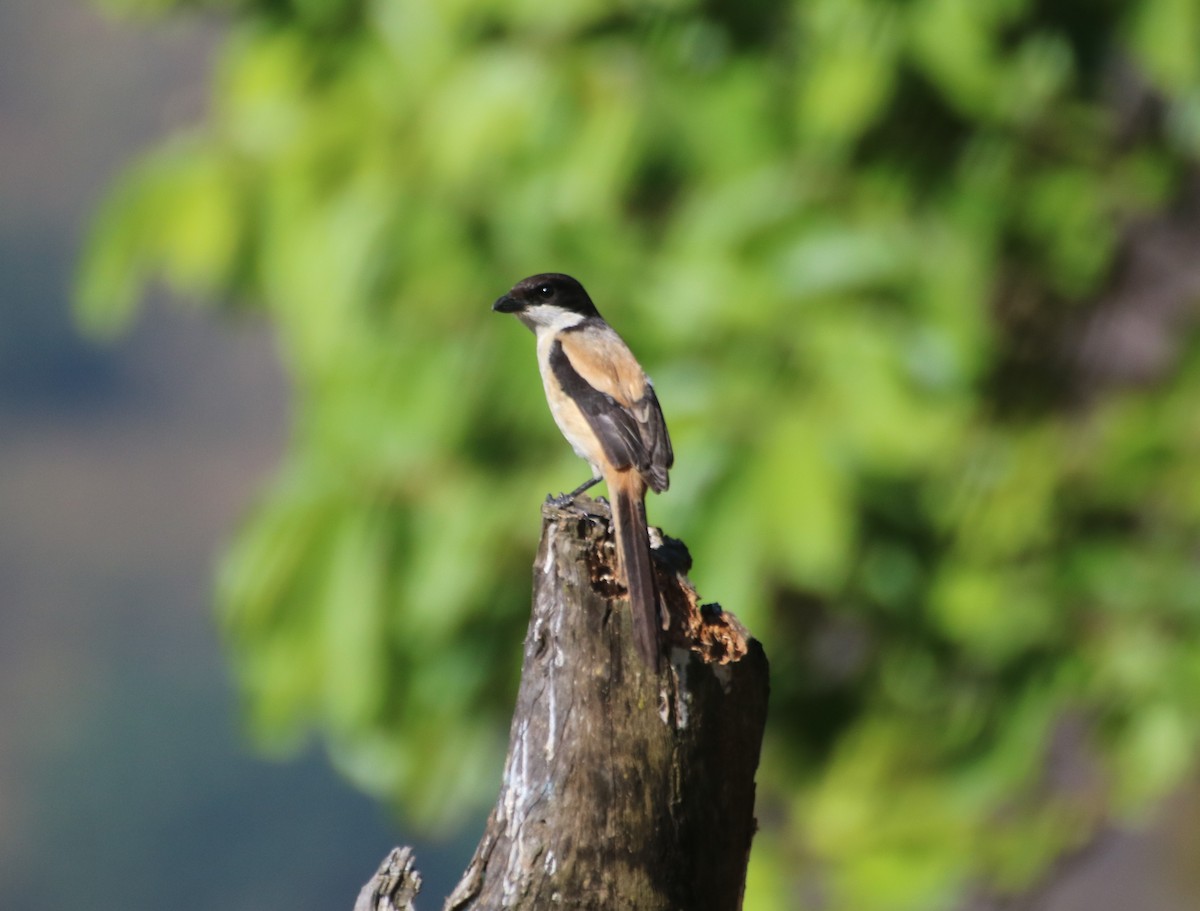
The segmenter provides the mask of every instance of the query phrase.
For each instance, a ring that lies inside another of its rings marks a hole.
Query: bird
[[[656,672],[659,664],[659,597],[653,569],[645,507],[646,489],[659,493],[667,490],[675,454],[653,385],[623,339],[606,322],[579,281],[563,273],[541,273],[524,278],[493,303],[493,311],[512,314],[535,334],[538,364],[549,409],[560,430],[577,455],[590,464],[592,477],[570,493],[549,500],[564,506],[603,479],[612,498],[620,582],[624,582],[631,605],[633,642],[646,665]]]

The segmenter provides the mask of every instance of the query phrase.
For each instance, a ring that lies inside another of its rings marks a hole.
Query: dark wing
[[[647,381],[644,394],[633,406],[645,449],[648,455],[647,464],[639,467],[650,488],[656,492],[664,492],[669,486],[668,470],[673,464],[673,450],[663,415],[652,385]]]
[[[549,355],[549,363],[552,373],[563,390],[577,405],[598,439],[609,462],[620,471],[642,466],[647,460],[646,449],[641,437],[636,418],[612,396],[597,389],[585,380],[575,368],[559,341],[555,341]]]
[[[636,372],[641,397],[625,404],[611,393],[598,388],[580,373],[561,341],[554,342],[549,355],[549,364],[553,375],[564,391],[577,405],[599,440],[609,462],[620,471],[635,467],[651,489],[661,493],[668,485],[667,469],[673,464],[673,453],[661,409],[651,386],[625,346],[612,334],[615,345],[609,343],[607,355],[628,357],[625,374]],[[625,393],[609,372],[592,369],[590,373],[620,396]]]

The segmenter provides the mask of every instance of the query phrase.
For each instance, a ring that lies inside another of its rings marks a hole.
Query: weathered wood
[[[393,849],[372,878],[362,888],[354,906],[354,911],[415,911],[412,903],[421,886],[421,876],[415,871],[412,849],[405,847]]]
[[[714,606],[703,606],[685,576],[691,561],[681,543],[669,539],[655,550],[656,572],[667,610],[662,669],[653,675],[635,651],[627,602],[614,581],[615,558],[607,506],[581,496],[571,507],[544,507],[542,538],[534,567],[533,610],[524,646],[524,663],[500,794],[474,858],[445,905],[446,911],[493,911],[497,909],[632,909],[638,911],[734,911],[740,907],[754,823],[754,783],[766,713],[768,678],[766,656],[735,619]]]

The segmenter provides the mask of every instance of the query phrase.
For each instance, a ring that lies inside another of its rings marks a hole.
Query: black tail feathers
[[[637,492],[627,489],[614,490],[614,524],[616,531],[616,541],[628,591],[632,617],[632,627],[634,642],[640,655],[651,670],[657,672],[659,664],[659,599],[652,562],[644,500]]]

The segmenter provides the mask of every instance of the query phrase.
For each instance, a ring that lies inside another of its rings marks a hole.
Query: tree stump
[[[735,618],[716,607],[702,604],[686,576],[691,561],[682,543],[665,538],[653,551],[665,607],[662,669],[655,675],[639,657],[633,642],[628,605],[614,579],[615,556],[607,505],[581,496],[570,507],[544,506],[542,536],[533,571],[533,610],[524,646],[524,661],[500,795],[469,868],[444,905],[445,911],[494,911],[498,909],[630,909],[636,911],[734,911],[740,907],[753,832],[754,780],[766,716],[768,676],[766,655]],[[389,870],[386,866],[362,891],[386,892],[376,880]]]

